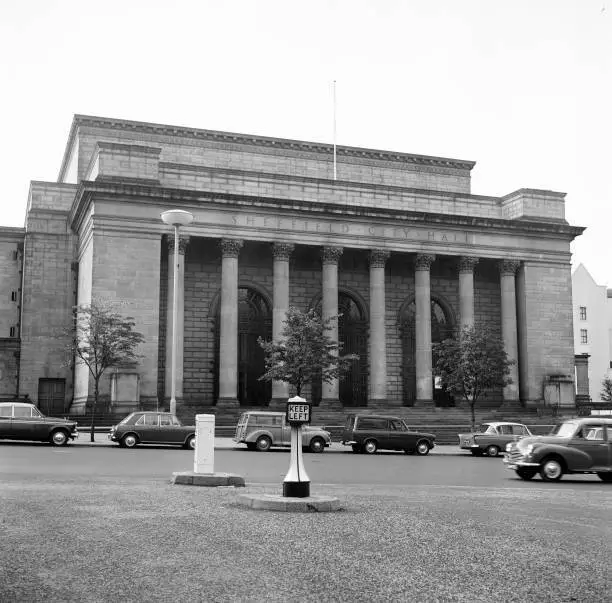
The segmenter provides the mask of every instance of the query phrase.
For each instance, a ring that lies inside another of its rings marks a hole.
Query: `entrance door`
[[[38,396],[38,406],[42,413],[48,416],[60,415],[64,414],[65,394],[65,379],[39,379]]]
[[[354,407],[367,406],[368,374],[367,376],[368,358],[367,335],[367,322],[363,313],[360,308],[350,296],[341,293],[339,297],[339,340],[343,345],[340,355],[355,354],[360,357],[353,361],[351,369],[341,374],[339,382],[339,396],[343,406]]]

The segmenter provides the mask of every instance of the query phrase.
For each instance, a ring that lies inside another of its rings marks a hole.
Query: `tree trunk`
[[[471,417],[471,423],[472,431],[475,431],[476,426],[475,415],[475,399],[470,399],[472,400],[469,400],[470,405]]]
[[[90,441],[93,442],[95,441],[95,412],[97,407],[99,388],[99,380],[95,379],[94,396],[94,400],[92,410],[91,418],[90,437]]]

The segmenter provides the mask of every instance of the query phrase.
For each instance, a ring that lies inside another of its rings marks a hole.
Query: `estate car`
[[[596,474],[603,482],[612,482],[612,418],[587,417],[565,421],[556,425],[549,435],[528,437],[522,439],[517,442],[508,444],[504,460],[506,468],[514,471],[522,480],[529,480],[539,474],[544,481],[558,481],[565,474]]]
[[[378,449],[393,450],[401,450],[408,454],[427,455],[434,446],[435,435],[411,430],[401,418],[393,416],[373,415],[362,415],[358,414],[346,416],[342,439],[342,445],[351,446],[353,452],[358,453],[374,454]]]
[[[286,413],[269,411],[248,411],[241,414],[236,428],[234,441],[238,443],[244,443],[249,450],[267,451],[276,446],[287,447],[291,445],[291,427],[286,420]],[[303,447],[314,453],[320,453],[331,444],[331,434],[323,428],[309,425],[302,425],[302,441]]]
[[[173,414],[166,412],[148,412],[133,412],[122,420],[119,424],[112,426],[108,438],[123,447],[133,448],[140,444],[179,445],[191,449],[195,449],[195,426],[186,426]]]
[[[13,402],[2,402],[0,406],[0,439],[47,441],[56,446],[68,445],[69,441],[78,437],[77,422],[72,420],[44,416],[37,407],[31,403]]]
[[[496,457],[499,453],[504,451],[507,444],[520,438],[532,435],[527,426],[519,423],[498,421],[484,423],[474,432],[458,434],[460,449],[468,450],[475,456],[480,456],[484,454],[491,457]]]

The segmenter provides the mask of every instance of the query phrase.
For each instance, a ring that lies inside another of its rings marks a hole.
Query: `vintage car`
[[[538,472],[544,481],[558,481],[565,474],[597,474],[603,482],[612,482],[612,418],[585,417],[565,421],[556,425],[549,435],[528,437],[508,444],[504,458],[506,468],[514,471],[522,480],[531,480]]]
[[[286,413],[269,411],[248,411],[241,414],[238,422],[233,440],[238,443],[246,444],[248,450],[268,451],[273,447],[289,447],[291,443],[291,428],[286,419]],[[322,428],[305,424],[302,428],[302,442],[305,449],[315,453],[320,453],[331,444],[331,434]]]
[[[458,434],[460,449],[468,450],[475,456],[480,456],[484,454],[491,457],[496,457],[499,453],[504,451],[508,443],[524,437],[532,435],[529,429],[523,424],[510,422],[489,422],[481,424],[476,432]]]
[[[56,446],[68,445],[69,441],[78,437],[77,422],[72,420],[44,416],[37,407],[30,403],[16,402],[2,402],[0,406],[0,439],[47,441]]]
[[[122,447],[133,448],[140,444],[179,445],[191,449],[195,449],[195,426],[186,426],[173,414],[166,412],[141,411],[132,413],[126,417],[118,424],[111,427],[108,437]]]
[[[400,450],[408,454],[427,455],[435,444],[435,435],[411,430],[401,418],[393,416],[351,414],[346,417],[341,444],[352,447],[353,452],[358,453],[374,454],[378,449],[391,450]]]

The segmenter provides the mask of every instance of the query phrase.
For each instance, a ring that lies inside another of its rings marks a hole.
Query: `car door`
[[[389,444],[390,448],[397,450],[415,449],[416,441],[416,434],[413,432],[409,432],[407,426],[399,419],[389,419]]]
[[[14,405],[13,416],[10,429],[12,438],[22,440],[43,440],[47,438],[48,427],[38,411],[29,406]]]
[[[158,440],[160,443],[171,444],[176,444],[183,443],[184,439],[180,425],[175,424],[173,416],[169,414],[159,414],[159,423]]]
[[[0,406],[0,438],[7,438],[10,434],[10,430],[12,414],[13,405],[9,404],[4,405]]]
[[[583,424],[581,429],[576,432],[570,441],[570,445],[586,453],[590,458],[590,464],[584,467],[576,467],[580,469],[588,469],[591,467],[607,467],[609,463],[609,443],[604,439],[605,435],[603,427],[603,423],[594,421],[587,424]]]
[[[142,443],[158,443],[159,435],[159,428],[158,426],[159,418],[157,413],[145,413],[139,418],[134,427]]]

